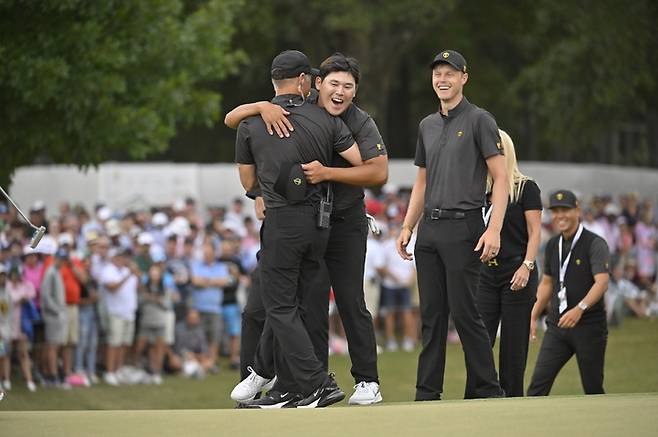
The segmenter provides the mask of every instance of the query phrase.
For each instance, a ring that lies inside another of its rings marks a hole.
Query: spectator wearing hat
[[[221,333],[221,307],[223,295],[223,288],[234,283],[234,279],[230,274],[228,268],[224,263],[218,262],[213,242],[207,242],[202,245],[203,260],[192,263],[191,269],[193,290],[192,295],[192,307],[199,312],[204,331],[209,344],[209,353],[214,365],[218,356]]]
[[[47,219],[46,214],[46,207],[45,203],[41,200],[37,200],[32,205],[29,210],[29,218],[31,223],[38,228],[39,227],[43,226],[50,230],[51,227]],[[24,228],[24,237],[29,240],[32,236],[33,230],[26,222],[23,226]]]
[[[144,277],[140,289],[140,314],[139,327],[136,346],[136,355],[140,357],[142,353],[148,346],[148,358],[150,377],[150,382],[158,385],[162,383],[162,368],[166,345],[165,341],[168,313],[171,309],[173,297],[175,293],[175,285],[171,276],[165,269],[164,257],[156,257],[148,272]]]
[[[248,280],[247,272],[243,268],[239,255],[240,245],[240,238],[236,235],[231,235],[221,241],[221,254],[218,260],[223,263],[228,267],[229,273],[233,278],[232,284],[228,285],[223,288],[222,310],[222,319],[225,330],[225,337],[228,341],[228,346],[230,365],[231,369],[238,370],[240,366],[240,355],[241,311],[238,301],[238,292],[240,285],[246,283]]]
[[[28,308],[23,312],[23,308],[28,305],[33,305],[33,300],[36,295],[34,286],[23,278],[21,266],[17,265],[12,265],[8,273],[8,279],[6,286],[11,296],[13,307],[13,321],[11,338],[16,349],[21,371],[26,382],[28,390],[32,392],[36,391],[36,386],[32,379],[31,361],[29,355],[29,340],[28,336],[23,329],[23,322],[29,323],[28,329],[32,328],[31,323],[31,319],[24,321],[24,318],[31,314]]]
[[[45,327],[46,358],[45,381],[47,385],[56,386],[66,388],[66,383],[60,384],[58,377],[57,357],[67,343],[68,325],[68,316],[65,286],[61,271],[69,259],[69,251],[64,247],[60,247],[56,252],[52,264],[47,268],[42,281],[40,298],[41,306],[41,312]]]
[[[580,221],[580,208],[576,196],[570,190],[560,190],[550,194],[549,207],[553,214],[553,223],[559,234],[550,239],[545,248],[544,270],[531,317],[531,338],[535,337],[537,321],[550,301],[551,305],[546,321],[547,329],[543,339],[530,385],[527,392],[528,396],[544,396],[549,394],[556,376],[569,359],[576,354],[582,385],[586,394],[603,394],[604,361],[607,338],[607,324],[603,297],[609,282],[609,250],[603,238],[585,229]]]
[[[137,242],[134,259],[137,265],[144,274],[148,273],[150,267],[153,262],[151,258],[150,250],[154,245],[154,240],[153,235],[149,232],[141,232],[137,238]]]
[[[126,353],[129,346],[133,343],[135,328],[135,315],[138,304],[138,284],[142,273],[135,263],[129,259],[127,248],[111,248],[109,255],[110,261],[102,271],[100,283],[103,288],[102,298],[108,315],[106,363],[106,372],[103,380],[110,385],[118,385],[119,381],[115,372],[123,366]]]
[[[99,300],[99,290],[97,278],[93,276],[91,272],[92,264],[92,256],[100,242],[98,238],[90,247],[92,254],[84,259],[83,264],[86,272],[88,272],[88,278],[86,282],[81,284],[80,292],[79,311],[79,339],[75,354],[75,373],[82,378],[84,385],[98,382],[98,378],[96,375],[96,358],[98,346],[98,318],[96,309],[96,305]]]
[[[73,373],[73,363],[75,351],[79,337],[79,306],[81,290],[81,286],[88,281],[88,274],[81,261],[78,257],[74,255],[75,243],[73,236],[67,232],[63,232],[58,237],[58,245],[67,251],[68,257],[64,260],[59,272],[64,283],[67,308],[67,322],[66,343],[63,348],[63,357],[64,373],[67,378]],[[45,261],[45,268],[47,269],[52,261],[52,257]]]
[[[439,53],[431,63],[431,83],[440,103],[440,109],[420,121],[415,161],[418,171],[398,242],[398,252],[403,259],[416,261],[422,324],[422,350],[419,357],[415,399],[419,401],[440,399],[443,388],[449,314],[453,319],[463,347],[468,381],[464,398],[499,397],[503,395],[496,372],[489,336],[475,303],[481,264],[497,256],[500,248],[500,236],[509,194],[508,178],[498,128],[493,115],[469,102],[462,92],[469,78],[466,61],[459,52],[446,50]],[[487,227],[484,223],[482,211],[488,172],[493,180],[491,199],[492,211]],[[405,250],[418,223],[418,233],[413,256]]]

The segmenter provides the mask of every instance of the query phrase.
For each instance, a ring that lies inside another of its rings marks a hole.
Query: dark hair
[[[324,80],[329,73],[338,72],[345,72],[350,73],[354,78],[356,86],[359,84],[360,76],[360,69],[358,61],[352,57],[348,57],[338,52],[336,52],[321,63],[320,68],[320,77]]]

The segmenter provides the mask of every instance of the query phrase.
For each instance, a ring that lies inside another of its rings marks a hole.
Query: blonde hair
[[[499,132],[501,139],[501,143],[505,158],[506,168],[508,176],[509,194],[510,203],[514,203],[518,201],[524,188],[525,182],[533,179],[521,173],[518,167],[513,141],[509,135],[504,131],[499,128]],[[491,192],[493,181],[489,173],[487,176],[487,192]]]

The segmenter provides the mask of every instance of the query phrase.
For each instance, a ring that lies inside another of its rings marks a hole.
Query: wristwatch
[[[524,260],[523,263],[528,269],[531,273],[535,268],[535,262],[530,260]]]
[[[588,305],[584,301],[580,301],[577,306],[579,308],[583,311],[586,311],[588,309]]]

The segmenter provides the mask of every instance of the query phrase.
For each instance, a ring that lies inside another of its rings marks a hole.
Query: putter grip
[[[44,235],[46,231],[46,229],[44,226],[40,226],[35,232],[32,237],[30,244],[31,249],[35,249]]]

